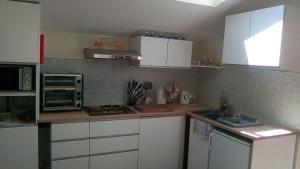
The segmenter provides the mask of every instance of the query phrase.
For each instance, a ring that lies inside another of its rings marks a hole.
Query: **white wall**
[[[53,58],[74,59],[83,59],[83,49],[86,48],[92,48],[93,44],[93,43],[97,38],[102,37],[113,38],[119,40],[124,43],[125,50],[126,49],[128,49],[128,38],[126,37],[117,37],[102,35],[96,34],[74,33],[70,32],[48,31],[42,31],[45,36],[45,58]]]
[[[298,130],[300,130],[300,108],[299,104],[300,96],[300,73],[293,73],[254,69],[244,69],[240,67],[232,67],[222,71],[209,71],[201,72],[199,80],[199,101],[204,102],[213,106],[218,106],[219,98],[222,91],[228,92],[231,104],[240,112],[257,116],[270,123],[287,127]],[[287,5],[300,6],[300,0],[245,0],[240,4],[228,11],[227,14],[233,14],[283,4]],[[295,169],[300,169],[300,140],[298,140],[297,153],[295,160]],[[220,42],[216,41],[214,43],[208,42],[206,46],[203,50],[213,48],[223,41],[221,37]],[[299,48],[299,44],[295,44],[295,47]],[[218,53],[222,53],[222,48]]]

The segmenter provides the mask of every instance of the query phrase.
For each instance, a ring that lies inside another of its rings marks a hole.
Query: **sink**
[[[218,118],[221,117],[219,112],[218,111],[210,110],[207,110],[203,111],[194,111],[192,112],[203,117],[207,118],[211,120],[217,121]]]
[[[211,110],[207,111],[198,111],[192,112],[203,117],[207,118],[211,120],[216,121],[231,127],[237,128],[254,126],[261,125],[260,120],[251,116],[243,115],[242,114],[238,117],[231,116],[229,117],[222,116],[217,110]]]
[[[231,117],[227,117],[221,116],[217,118],[217,121],[222,123],[231,127],[237,127],[235,128],[242,127],[249,127],[254,126],[261,125],[260,120],[256,118],[245,115],[239,115],[241,116],[237,118]]]

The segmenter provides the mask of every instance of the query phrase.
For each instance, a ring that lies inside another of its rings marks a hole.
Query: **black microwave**
[[[0,85],[0,91],[32,91],[35,85],[33,82],[34,82],[34,66],[22,65],[0,65],[0,78],[1,76]]]

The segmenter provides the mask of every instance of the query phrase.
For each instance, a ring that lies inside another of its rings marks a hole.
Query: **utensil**
[[[132,106],[136,105],[137,101],[142,97],[143,97],[142,84],[141,85],[138,81],[132,80],[133,81],[129,81],[127,85],[128,85],[127,88],[127,105]]]

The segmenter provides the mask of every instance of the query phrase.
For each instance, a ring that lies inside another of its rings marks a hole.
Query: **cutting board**
[[[134,107],[136,108],[135,109],[141,112],[142,113],[148,113],[163,112],[170,112],[174,111],[174,108],[168,105],[138,105]]]

